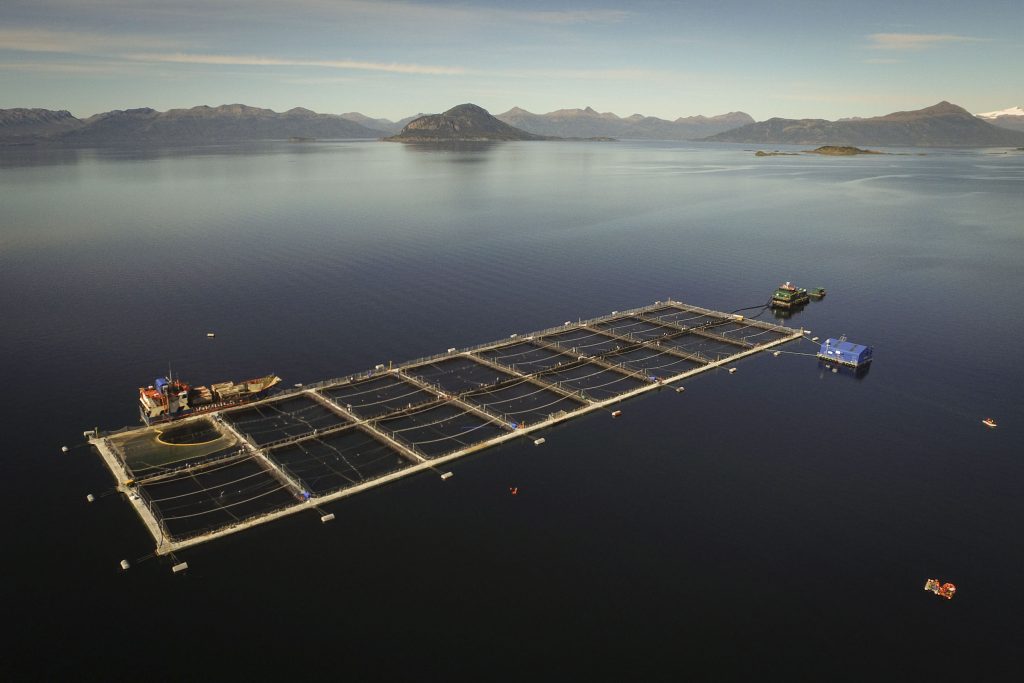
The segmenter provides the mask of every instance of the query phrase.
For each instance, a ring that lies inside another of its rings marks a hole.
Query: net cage
[[[481,345],[295,389],[252,404],[170,424],[109,435],[105,440],[134,481],[135,489],[166,539],[178,541],[236,526],[292,508],[429,467],[431,463],[498,443],[528,428],[546,426],[732,358],[799,335],[789,328],[674,303],[660,304]]]

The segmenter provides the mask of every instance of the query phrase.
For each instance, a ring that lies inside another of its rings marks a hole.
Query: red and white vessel
[[[179,379],[171,376],[156,378],[153,385],[139,388],[140,415],[143,422],[148,425],[166,422],[191,415],[249,402],[265,396],[268,390],[280,382],[282,379],[273,374],[237,383],[228,381],[205,386],[192,387]]]

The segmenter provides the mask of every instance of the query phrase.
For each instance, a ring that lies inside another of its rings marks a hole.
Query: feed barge
[[[847,341],[845,337],[840,337],[839,339],[829,338],[823,342],[817,355],[822,360],[857,369],[865,368],[873,359],[873,347],[854,343]]]
[[[773,308],[790,309],[796,308],[802,306],[810,301],[810,296],[806,289],[797,287],[788,281],[778,287],[773,294],[770,304]]]
[[[669,300],[507,338],[397,364],[381,364],[366,372],[295,387],[240,405],[227,406],[167,422],[109,432],[86,433],[154,539],[158,556],[167,554],[305,510],[316,510],[324,523],[334,518],[318,506],[430,469],[445,481],[453,475],[439,467],[470,454],[526,435],[537,446],[546,441],[536,433],[558,423],[598,410],[620,415],[622,401],[717,368],[725,369],[739,359],[801,338],[803,330]]]

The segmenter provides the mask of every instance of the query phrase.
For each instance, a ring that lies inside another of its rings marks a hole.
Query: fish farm
[[[616,403],[800,338],[803,330],[696,307],[671,300],[477,345],[348,376],[292,388],[251,403],[187,417],[166,424],[108,432],[89,432],[89,442],[99,453],[156,542],[155,555],[164,555],[299,512],[313,509],[325,523],[334,517],[319,506],[427,470],[448,479],[441,466],[477,451],[529,435],[536,445],[544,442],[536,433],[563,421],[600,409],[617,416]]]

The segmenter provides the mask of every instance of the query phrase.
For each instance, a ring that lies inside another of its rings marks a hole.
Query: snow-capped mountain
[[[975,116],[1000,127],[1017,131],[1024,131],[1024,107],[1017,106],[1002,110],[978,114]]]
[[[976,114],[977,117],[988,119],[994,119],[1003,116],[1024,116],[1024,107],[1017,106],[1002,110]]]

